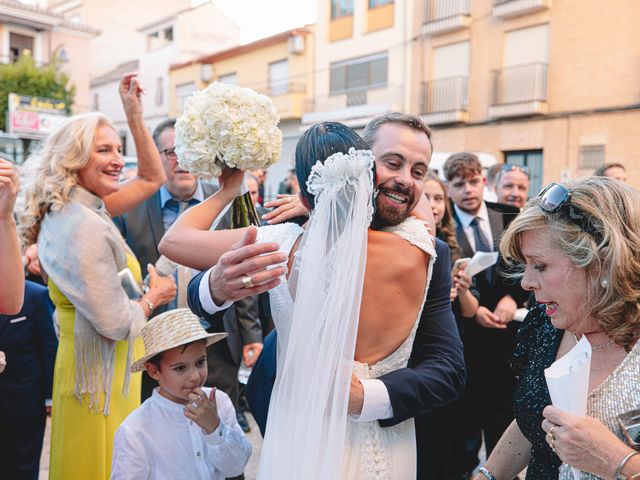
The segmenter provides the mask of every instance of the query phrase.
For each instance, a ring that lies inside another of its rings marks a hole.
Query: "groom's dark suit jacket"
[[[436,408],[457,399],[463,390],[466,376],[462,345],[451,308],[450,298],[451,280],[450,256],[448,246],[443,242],[436,240],[437,259],[434,263],[431,284],[415,340],[409,366],[380,377],[388,389],[394,415],[391,419],[379,421],[382,426],[391,426],[410,418],[422,415]],[[253,370],[247,390],[247,397],[251,405],[254,416],[263,433],[266,423],[266,418],[271,391],[275,377],[275,331],[265,339],[263,352]],[[202,274],[193,278],[189,286],[188,302],[193,313],[215,322],[215,317],[207,314],[202,308],[199,298],[198,288]]]

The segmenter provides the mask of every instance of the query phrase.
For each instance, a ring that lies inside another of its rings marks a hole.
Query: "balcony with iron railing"
[[[552,0],[494,0],[494,4],[492,10],[492,15],[495,17],[504,19],[532,13],[551,8]]]
[[[426,0],[425,20],[422,29],[423,35],[433,35],[445,33],[467,28],[471,24],[470,9],[470,0]]]
[[[375,116],[391,112],[404,110],[404,88],[399,85],[377,84],[331,92],[327,95],[318,95],[315,99],[315,111],[305,114],[302,120],[303,124],[308,125],[328,121],[338,121],[355,128],[362,127]]]
[[[489,116],[495,118],[535,115],[547,113],[547,64],[541,63],[535,63],[526,65],[516,66],[493,71],[492,75],[493,85],[493,99],[489,111]]]
[[[427,124],[431,125],[438,124],[446,124],[464,122],[468,121],[467,109],[468,93],[468,78],[463,76],[456,76],[456,77],[434,80],[428,82],[424,82],[422,86],[422,100],[421,111],[423,118]]]
[[[305,83],[299,82],[273,82],[269,87],[261,92],[270,97],[279,114],[281,119],[288,119],[301,118],[305,113],[309,111],[309,99],[307,95]]]

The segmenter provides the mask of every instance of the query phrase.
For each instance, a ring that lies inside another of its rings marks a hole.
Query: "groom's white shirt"
[[[360,379],[364,390],[364,400],[362,410],[359,416],[351,415],[351,418],[358,421],[374,421],[392,418],[393,412],[388,391],[385,385],[381,380],[375,379]],[[227,308],[233,304],[233,301],[226,301],[220,306],[216,305],[211,295],[209,288],[209,279],[212,270],[210,268],[202,277],[199,286],[199,296],[202,307],[208,314],[214,314]]]

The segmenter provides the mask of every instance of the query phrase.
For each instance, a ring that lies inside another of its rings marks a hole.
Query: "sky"
[[[240,37],[240,43],[244,44],[294,28],[300,27],[306,24],[315,23],[317,7],[316,0],[213,0],[214,4],[223,10],[225,14],[241,28]],[[201,0],[193,0],[192,4],[200,4]]]

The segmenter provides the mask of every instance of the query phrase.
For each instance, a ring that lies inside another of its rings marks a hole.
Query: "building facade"
[[[192,61],[171,66],[169,83],[170,111],[171,116],[179,116],[182,112],[184,102],[194,91],[204,88],[214,80],[251,88],[270,97],[278,111],[280,118],[279,126],[283,133],[283,148],[280,161],[269,169],[265,187],[265,197],[271,199],[277,194],[279,182],[285,178],[287,171],[293,167],[295,146],[302,132],[301,117],[313,109],[314,87],[313,77],[314,61],[314,42],[313,27],[308,27],[286,31],[270,37],[198,58]]]
[[[314,69],[314,80],[315,86],[314,111],[303,116],[303,124],[307,126],[324,121],[340,121],[358,130],[375,116],[393,111],[406,111],[410,109],[411,93],[411,52],[413,48],[411,18],[416,7],[414,0],[319,0],[315,34],[316,46]]]
[[[121,136],[125,153],[128,157],[135,155],[135,147],[126,123],[126,119],[119,100],[118,83],[123,73],[133,71],[139,72],[139,80],[147,92],[143,97],[144,117],[148,127],[152,130],[170,114],[169,85],[170,64],[186,61],[208,53],[230,48],[238,44],[239,28],[222,11],[211,2],[207,2],[196,7],[178,10],[168,15],[164,15],[150,22],[145,17],[137,18],[142,23],[134,30],[130,31],[127,37],[138,42],[141,53],[119,64],[107,72],[91,80],[91,107],[104,113],[113,121]],[[211,30],[211,25],[216,25],[215,31]]]
[[[62,69],[69,77],[69,83],[76,88],[75,101],[71,108],[74,113],[88,111],[90,72],[88,65],[90,54],[90,40],[101,33],[98,29],[83,23],[69,21],[63,16],[43,6],[39,3],[29,4],[11,0],[5,0],[0,3],[0,62],[7,63],[15,61],[23,55],[31,55],[37,65],[47,65],[56,57]],[[0,131],[0,151],[17,162],[22,162],[27,154],[26,147],[33,140],[41,140],[45,135],[37,132],[26,136],[6,134]],[[25,92],[12,92],[19,95]],[[9,112],[0,112],[4,116]]]
[[[421,40],[413,56],[416,75],[414,79],[413,112],[421,114],[434,130],[435,149],[442,151],[481,151],[491,153],[505,162],[528,165],[532,175],[532,196],[546,183],[591,174],[594,169],[606,162],[621,162],[627,167],[630,183],[640,187],[640,163],[635,157],[640,144],[640,33],[635,26],[640,19],[640,3],[633,0],[613,0],[604,4],[596,0],[573,2],[558,0],[427,0],[421,4],[413,27]]]

